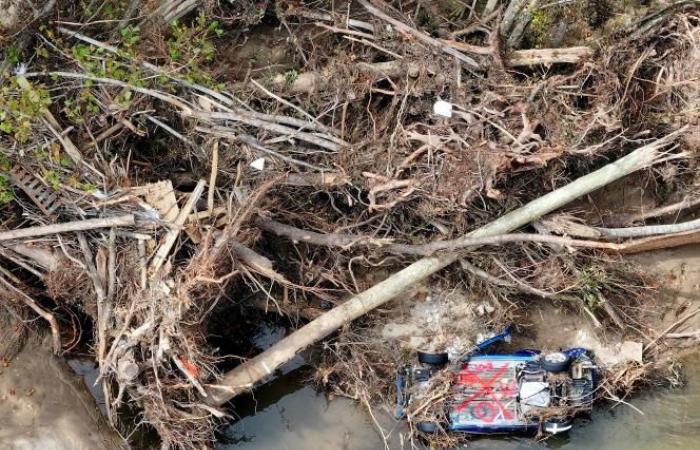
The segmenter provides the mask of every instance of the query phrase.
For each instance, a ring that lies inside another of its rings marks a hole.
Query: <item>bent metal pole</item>
[[[251,388],[257,383],[269,377],[280,366],[290,360],[300,351],[327,336],[345,324],[352,321],[392,299],[413,285],[460,259],[460,254],[454,253],[422,258],[365,291],[352,297],[345,302],[307,324],[258,355],[226,373],[218,383],[208,386],[207,402],[212,405],[222,405],[237,395]],[[660,157],[660,151],[685,130],[685,128],[635,150],[624,157],[543,196],[519,208],[472,232],[467,236],[474,237],[495,236],[513,231],[585,195],[640,169],[653,165]]]

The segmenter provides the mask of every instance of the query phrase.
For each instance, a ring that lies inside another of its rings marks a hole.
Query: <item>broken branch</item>
[[[152,273],[156,274],[162,266],[176,241],[179,235],[181,230],[195,205],[196,202],[202,194],[206,183],[204,180],[200,180],[189,197],[186,204],[180,211],[163,241],[156,253],[151,264]]]
[[[445,53],[455,57],[471,69],[475,70],[479,70],[479,64],[473,59],[465,55],[459,51],[442,42],[391,17],[368,3],[364,0],[357,1],[369,12],[379,18],[391,24],[401,32],[412,35],[424,43],[437,48]]]
[[[83,231],[102,228],[106,228],[122,226],[131,226],[135,225],[135,216],[132,214],[127,215],[105,218],[83,220],[50,225],[32,227],[9,231],[0,232],[0,241],[26,238],[77,231]]]

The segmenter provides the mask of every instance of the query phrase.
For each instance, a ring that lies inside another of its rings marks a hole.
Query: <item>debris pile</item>
[[[440,347],[458,355],[496,328],[526,318],[530,302],[554,302],[600,331],[612,330],[629,340],[645,342],[645,362],[664,355],[659,320],[662,307],[651,293],[657,281],[624,260],[626,254],[697,242],[700,224],[687,213],[700,202],[696,186],[699,8],[694,0],[628,11],[616,2],[489,1],[476,3],[356,0],[344,2],[247,1],[87,2],[85,9],[59,0],[0,22],[0,290],[3,345],[0,360],[10,359],[26,335],[26,318],[43,317],[57,355],[89,347],[96,361],[111,423],[118,428],[128,406],[136,408],[168,448],[200,448],[212,444],[216,425],[228,417],[224,402],[269,377],[300,350],[327,337],[318,362],[318,379],[337,392],[372,406],[392,399],[391,381],[401,360],[415,350]],[[229,333],[244,332],[260,311],[285,317],[298,330],[254,358],[250,348],[221,348]],[[644,189],[644,209],[589,201],[598,188],[621,189],[630,173]],[[611,377],[609,396],[639,379],[647,366],[634,363]],[[439,402],[447,381],[436,378],[435,402]]]

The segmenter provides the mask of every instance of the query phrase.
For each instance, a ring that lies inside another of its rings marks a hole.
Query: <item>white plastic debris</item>
[[[452,104],[446,101],[438,99],[433,106],[433,114],[436,115],[449,118],[452,117]]]
[[[547,407],[550,403],[550,399],[549,384],[544,382],[522,382],[519,392],[521,401],[524,405],[539,407]]]
[[[265,164],[265,159],[266,158],[262,157],[253,161],[250,165],[253,168],[259,171],[263,171]]]
[[[28,67],[26,63],[20,63],[13,69],[14,75],[18,76],[26,74],[28,70]]]

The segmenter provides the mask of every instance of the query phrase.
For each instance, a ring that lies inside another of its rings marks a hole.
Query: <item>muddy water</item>
[[[257,394],[235,404],[241,420],[225,429],[225,438],[217,445],[217,450],[258,450],[276,448],[291,450],[314,449],[379,449],[385,447],[373,421],[360,406],[350,400],[340,399],[329,401],[304,384],[296,372],[285,376],[258,390]],[[538,443],[527,437],[496,437],[475,439],[467,448],[489,450],[501,449],[508,450],[532,449],[593,450],[605,449],[626,450],[663,450],[700,448],[700,356],[685,362],[684,372],[688,380],[687,386],[675,389],[650,389],[630,401],[641,413],[626,405],[612,407],[604,405],[594,412],[591,420],[579,420],[568,436],[560,436]],[[375,411],[375,417],[390,436],[390,448],[410,448],[410,444],[402,444],[400,434],[406,430],[399,423],[393,423],[382,411]]]

